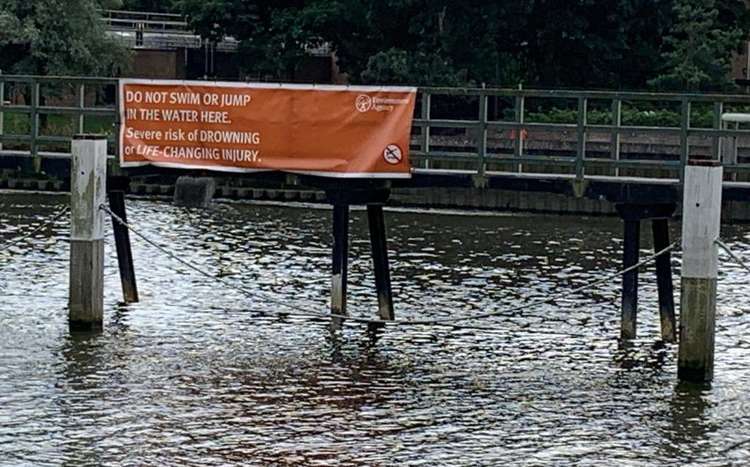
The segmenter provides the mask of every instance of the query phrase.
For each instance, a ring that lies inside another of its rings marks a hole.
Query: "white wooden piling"
[[[721,207],[723,169],[718,161],[691,161],[685,167],[683,202],[682,238],[683,259],[682,264],[680,318],[680,333],[678,367],[678,375],[681,380],[697,382],[707,382],[713,379],[716,296],[718,265],[718,246],[716,242],[720,233]]]
[[[99,208],[106,200],[106,185],[107,140],[98,135],[76,135],[72,142],[71,185],[71,234],[70,257],[69,302],[69,321],[71,329],[82,330],[95,330],[102,328],[103,314],[103,298],[104,212]]]

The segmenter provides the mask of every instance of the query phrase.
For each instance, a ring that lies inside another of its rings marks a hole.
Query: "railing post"
[[[717,130],[721,130],[722,126],[723,102],[715,102],[713,112],[713,129]],[[721,136],[714,136],[712,139],[712,155],[714,160],[722,161],[722,157]]]
[[[424,123],[422,130],[422,136],[421,147],[425,157],[425,169],[431,168],[430,160],[428,155],[430,148],[430,127],[429,122],[431,111],[431,96],[427,91],[423,91],[421,111],[421,118]]]
[[[684,182],[684,176],[689,156],[689,135],[690,121],[691,105],[688,99],[684,97],[681,102],[681,115],[680,138],[680,172],[679,177],[682,182]]]
[[[2,73],[0,71],[0,153],[3,149],[3,144],[2,137],[4,134],[4,116],[5,94],[5,81],[1,78]]]
[[[115,157],[112,167],[115,167],[114,173],[120,173],[120,154],[119,150],[120,145],[115,142],[113,152]],[[120,115],[119,111],[114,111],[114,124],[113,133],[115,136],[115,140],[116,142],[118,137],[122,123],[120,119]],[[119,80],[114,80],[115,90],[115,104],[114,108],[119,110],[120,106],[120,94],[118,91],[119,84]]]
[[[622,123],[622,100],[615,98],[612,102],[612,123],[615,127],[611,135],[611,159],[615,162],[614,176],[619,176],[620,172],[619,168],[616,164],[620,161],[621,153],[621,137],[620,130]]]
[[[519,125],[515,132],[514,151],[514,155],[517,159],[523,157],[524,145],[523,130],[520,125],[524,124],[525,102],[525,98],[522,94],[515,97],[515,120]],[[523,172],[523,163],[517,163],[515,170],[517,172]]]
[[[477,131],[478,144],[477,147],[478,155],[479,159],[477,172],[480,177],[484,176],[486,169],[487,143],[487,127],[488,115],[487,108],[488,96],[482,93],[479,97],[479,117]]]
[[[79,110],[78,117],[78,132],[82,134],[85,132],[85,118],[84,114],[85,104],[85,83],[81,82],[81,83],[78,87],[78,106]]]
[[[104,213],[99,207],[105,202],[106,186],[106,139],[98,135],[76,135],[72,141],[71,184],[71,229],[69,295],[69,323],[72,330],[101,330],[103,318],[103,299]]]
[[[40,101],[40,83],[35,80],[31,80],[31,96],[30,121],[31,125],[30,132],[30,154],[32,161],[33,172],[41,172],[41,161],[38,157],[39,118],[38,108]]]
[[[713,379],[716,299],[718,268],[718,248],[716,242],[720,233],[722,187],[723,169],[719,161],[708,161],[692,160],[686,167],[684,176],[682,226],[682,246],[683,252],[682,265],[680,315],[680,334],[678,358],[678,377],[682,380],[697,382],[707,382]]]
[[[577,125],[577,148],[575,168],[576,172],[576,181],[579,182],[583,181],[585,173],[585,169],[584,165],[586,150],[586,131],[585,127],[587,123],[586,113],[587,111],[587,99],[584,97],[579,97],[578,100]]]

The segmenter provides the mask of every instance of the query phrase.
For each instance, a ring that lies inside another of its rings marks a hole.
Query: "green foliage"
[[[731,52],[736,51],[746,33],[738,26],[728,26],[720,21],[720,13],[714,0],[677,0],[674,7],[676,20],[670,34],[665,40],[666,50],[663,54],[665,65],[663,73],[651,81],[652,85],[659,88],[694,91],[716,89],[725,89],[730,86],[729,73],[731,66]]]
[[[116,74],[119,69],[127,64],[127,52],[121,45],[107,36],[98,11],[101,6],[117,6],[120,2],[88,0],[0,0],[0,68],[3,72],[48,75],[97,75],[104,76]]]
[[[622,125],[629,126],[662,127],[679,127],[681,123],[681,116],[679,112],[663,109],[646,110],[634,109],[623,109],[621,114]],[[554,108],[547,111],[533,112],[527,112],[526,121],[532,123],[562,124],[569,123],[577,123],[577,110]],[[711,110],[695,111],[691,113],[691,127],[708,128],[712,127],[714,115]],[[613,117],[611,112],[598,110],[589,110],[586,115],[588,124],[597,125],[613,125]]]
[[[739,36],[749,33],[747,9],[742,0],[538,0],[506,1],[467,0],[459,2],[443,0],[174,0],[177,8],[189,17],[191,23],[202,36],[217,40],[228,34],[241,41],[241,55],[247,71],[279,79],[293,77],[297,66],[310,49],[325,43],[334,48],[339,66],[351,82],[447,85],[475,85],[514,86],[520,84],[549,87],[637,89],[649,84],[695,90],[727,84],[727,66]]]
[[[422,85],[435,85],[456,86],[466,83],[466,70],[457,71],[450,62],[435,54],[392,48],[386,51],[377,53],[369,58],[366,67],[361,74],[362,81],[373,83],[392,83]]]
[[[260,0],[256,1],[234,0],[175,0],[175,7],[186,15],[191,25],[201,36],[216,41],[228,35],[240,40],[241,63],[245,64],[243,71],[285,79],[292,79],[295,69],[302,59],[308,55],[308,50],[322,44],[321,29],[330,15],[331,2],[292,0]]]
[[[114,7],[115,8],[133,11],[168,13],[174,11],[174,7],[172,2],[163,0],[122,0],[122,4]]]

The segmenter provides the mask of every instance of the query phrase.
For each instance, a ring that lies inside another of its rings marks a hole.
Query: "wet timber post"
[[[387,245],[386,227],[383,208],[390,195],[390,190],[380,184],[351,184],[344,182],[338,182],[338,186],[332,189],[329,184],[324,186],[328,202],[333,205],[333,230],[331,302],[331,315],[347,315],[347,283],[349,240],[349,214],[351,205],[366,205],[370,236],[378,305],[378,320],[391,320],[395,319]],[[332,318],[332,326],[333,330],[341,328],[343,318]],[[371,323],[370,329],[382,327],[382,323]]]
[[[71,235],[70,258],[69,299],[69,325],[72,330],[98,330],[102,328],[103,316],[103,299],[104,213],[99,206],[105,202],[107,149],[107,140],[99,135],[75,135],[72,142],[71,187]]]
[[[349,217],[350,205],[342,202],[335,202],[333,206],[333,238],[332,261],[331,308],[331,313],[335,315],[346,315],[347,284],[349,235]],[[332,318],[332,326],[335,330],[341,327],[341,318]]]
[[[662,341],[672,343],[676,342],[676,321],[674,309],[674,300],[673,283],[671,265],[671,256],[669,251],[656,258],[655,263],[657,279],[657,283],[659,310],[661,326]],[[654,249],[655,254],[669,246],[669,218],[656,218],[652,220],[652,229]]]
[[[681,287],[680,337],[678,359],[678,376],[681,380],[695,382],[709,382],[713,379],[714,359],[716,299],[718,267],[718,248],[716,244],[720,231],[723,169],[718,161],[690,160],[685,168],[683,197],[682,246],[683,251]]]
[[[669,221],[677,206],[672,203],[640,204],[623,203],[615,206],[624,223],[623,268],[629,268],[639,262],[640,239],[640,228],[642,220],[651,220],[654,246],[655,252],[661,251],[669,245]],[[656,268],[662,341],[674,343],[676,326],[670,254],[666,253],[656,258]],[[621,340],[625,341],[635,339],[637,334],[638,282],[639,272],[637,268],[623,275],[622,284],[621,307]]]
[[[370,204],[367,206],[368,214],[368,219],[372,249],[372,254],[378,303],[378,312],[380,320],[394,320],[395,318],[391,285],[390,276],[385,222],[384,218],[383,205],[379,204]]]
[[[129,303],[134,303],[139,301],[139,297],[138,293],[129,232],[128,228],[123,225],[113,217],[112,219],[113,233],[114,237],[124,302]],[[127,219],[125,203],[125,195],[128,185],[128,178],[123,176],[114,176],[107,179],[107,190],[110,210],[127,224]]]
[[[637,268],[623,275],[622,285],[621,308],[621,340],[636,339],[637,329],[638,273]],[[623,268],[628,268],[638,263],[640,240],[640,219],[625,218],[624,224]]]

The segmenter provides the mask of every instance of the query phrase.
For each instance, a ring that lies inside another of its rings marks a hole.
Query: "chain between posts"
[[[725,244],[722,240],[716,238],[715,243],[728,253],[731,258],[741,267],[750,273],[750,266],[743,261],[737,254],[733,252],[729,246]]]
[[[30,231],[23,234],[10,240],[3,242],[0,246],[1,247],[0,251],[6,250],[7,248],[20,242],[30,237],[52,224],[59,219],[69,212],[69,207],[65,206],[57,213],[53,217],[46,220],[39,226]]]
[[[387,320],[358,318],[346,315],[327,313],[316,313],[297,307],[286,302],[264,295],[265,300],[292,310],[293,313],[277,312],[262,312],[266,314],[288,316],[292,314],[302,317],[329,320],[333,318],[355,323],[382,326],[439,326],[481,329],[457,324],[458,323],[501,316],[535,307],[540,305],[553,303],[558,300],[590,289],[598,285],[605,283],[643,266],[653,261],[658,257],[672,251],[679,244],[678,240],[656,253],[625,269],[607,275],[576,288],[541,299],[529,301],[521,305],[495,310],[490,312],[460,317],[423,320]],[[99,207],[111,216],[114,222],[118,222],[127,228],[137,236],[167,256],[205,277],[252,298],[258,298],[258,291],[239,286],[221,278],[213,276],[201,268],[187,261],[166,249],[140,232],[111,211],[108,206],[103,204]]]

